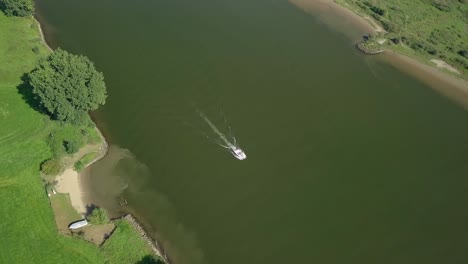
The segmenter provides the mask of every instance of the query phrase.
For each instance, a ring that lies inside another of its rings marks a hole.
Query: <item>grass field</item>
[[[58,230],[64,234],[68,234],[69,232],[68,226],[73,222],[77,221],[82,220],[83,217],[72,207],[69,194],[56,193],[50,196],[50,201],[55,215],[55,219]]]
[[[29,106],[18,92],[17,86],[21,84],[21,76],[30,70],[41,55],[46,55],[48,51],[41,43],[38,33],[36,24],[32,19],[18,18],[7,18],[0,12],[0,154],[0,216],[2,214],[0,244],[0,263],[104,263],[104,258],[96,248],[88,243],[71,237],[58,236],[52,213],[39,173],[39,164],[52,154],[44,139],[48,130],[47,119]]]
[[[32,108],[18,91],[18,86],[22,83],[21,76],[31,70],[39,58],[47,55],[49,51],[41,42],[36,22],[31,18],[21,18],[7,17],[0,11],[0,213],[1,217],[0,226],[0,263],[125,263],[116,261],[125,254],[114,250],[123,250],[131,256],[142,258],[149,253],[143,249],[129,248],[135,252],[128,253],[129,249],[108,246],[104,250],[90,243],[76,237],[59,235],[54,220],[53,213],[39,171],[41,162],[52,156],[52,151],[48,144],[48,138],[52,130],[67,133],[60,130],[60,126]],[[116,234],[115,241],[121,241],[137,233],[128,234],[133,230],[125,230]]]
[[[135,232],[134,227],[130,225],[127,221],[122,220],[118,220],[116,223],[116,228],[112,236],[106,241],[102,247],[103,252],[110,263],[122,264],[133,263],[155,263],[148,260],[151,251],[148,245],[145,241],[143,241],[139,235]],[[119,252],[122,254],[115,254]]]
[[[371,17],[382,25],[388,33],[385,36],[392,41],[387,41],[385,47],[392,49],[406,55],[418,58],[422,61],[428,62],[431,59],[439,59],[445,61],[455,67],[461,74],[461,78],[468,79],[468,0],[351,0],[336,0],[336,2],[351,9],[362,16],[367,16]]]

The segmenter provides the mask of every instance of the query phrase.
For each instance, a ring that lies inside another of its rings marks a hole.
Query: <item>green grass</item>
[[[462,78],[468,79],[468,36],[467,32],[468,24],[468,1],[464,0],[413,0],[409,1],[405,0],[336,0],[336,2],[343,5],[364,16],[366,15],[371,17],[382,25],[388,32],[387,37],[396,40],[397,44],[391,41],[387,41],[385,47],[427,62],[431,59],[441,59],[452,65],[460,71]]]
[[[0,249],[0,263],[129,263],[124,261],[130,256],[135,259],[141,258],[148,253],[143,241],[139,239],[137,233],[123,227],[112,237],[113,241],[104,249],[76,237],[60,235],[57,231],[52,210],[39,171],[41,162],[50,158],[53,154],[48,144],[50,133],[54,132],[62,138],[77,137],[80,132],[90,140],[96,140],[96,134],[91,136],[92,130],[84,133],[78,129],[52,121],[46,116],[33,109],[18,91],[18,86],[22,84],[21,76],[31,70],[39,58],[47,55],[49,51],[41,42],[36,22],[31,18],[23,18],[7,17],[0,11],[0,203]],[[127,239],[133,243],[128,249],[117,245]],[[62,196],[56,196],[59,207],[69,202]],[[69,206],[65,214],[73,218],[76,216]]]
[[[69,194],[56,193],[58,194],[51,195],[50,198],[51,204],[53,208],[55,215],[55,220],[59,231],[64,233],[68,233],[68,226],[73,222],[83,219],[83,217],[75,210],[71,204],[70,198]]]
[[[92,152],[86,154],[75,163],[74,166],[75,170],[79,172],[88,164],[96,158],[97,152]]]
[[[100,136],[94,127],[86,127],[83,132],[88,138],[88,144],[96,144],[101,142],[101,138]]]
[[[112,236],[106,241],[102,247],[102,249],[109,263],[118,264],[137,263],[146,257],[151,255],[151,251],[148,244],[144,241],[141,238],[136,232],[133,227],[127,221],[123,220],[117,220],[116,223],[116,228]]]
[[[37,25],[31,18],[7,18],[0,11],[0,147],[0,214],[2,218],[0,225],[1,234],[0,243],[1,250],[0,263],[104,263],[103,256],[96,247],[84,241],[71,237],[65,237],[58,234],[54,221],[52,211],[39,174],[39,167],[40,163],[51,156],[51,151],[46,142],[45,137],[50,128],[46,117],[30,107],[19,93],[17,86],[21,84],[21,76],[32,69],[35,63],[40,57],[48,54],[48,49],[40,42]],[[32,51],[36,46],[36,52]]]

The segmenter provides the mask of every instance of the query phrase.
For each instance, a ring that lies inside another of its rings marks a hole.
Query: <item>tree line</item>
[[[4,11],[7,16],[13,16],[26,17],[34,14],[35,9],[33,0],[1,0],[0,5]]]

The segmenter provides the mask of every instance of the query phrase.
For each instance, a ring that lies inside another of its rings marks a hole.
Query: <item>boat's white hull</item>
[[[234,148],[236,149],[231,149],[231,154],[232,152],[233,156],[240,160],[242,160],[246,159],[246,156],[245,151],[244,153],[241,149],[237,148]]]
[[[69,227],[71,229],[77,229],[85,226],[89,224],[88,223],[86,219],[83,219],[83,220],[76,222],[72,223]]]

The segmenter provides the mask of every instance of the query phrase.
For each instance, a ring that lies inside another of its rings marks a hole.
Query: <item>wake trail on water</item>
[[[233,142],[231,142],[227,139],[226,135],[219,131],[219,130],[209,119],[205,114],[198,109],[197,110],[197,111],[200,116],[210,127],[213,131],[219,138],[222,142],[223,143],[215,142],[219,145],[227,149],[231,149],[236,148],[236,140],[233,136]],[[230,130],[230,125],[229,128]]]

